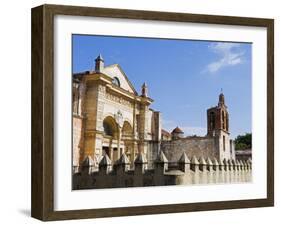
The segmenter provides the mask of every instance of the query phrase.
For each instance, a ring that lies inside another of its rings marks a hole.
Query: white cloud
[[[224,67],[237,65],[243,63],[243,57],[244,53],[240,48],[240,44],[236,43],[226,43],[220,42],[218,43],[214,43],[209,45],[209,49],[213,52],[217,54],[219,57],[219,59],[208,64],[204,70],[203,71],[203,72],[207,72],[214,73],[218,71],[222,68]]]

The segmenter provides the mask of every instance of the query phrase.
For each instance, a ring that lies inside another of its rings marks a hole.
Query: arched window
[[[132,136],[133,132],[133,128],[132,127],[128,121],[125,121],[123,126],[122,129],[122,136],[124,137],[128,136]]]
[[[226,149],[226,139],[224,135],[223,137],[223,151],[227,150]]]
[[[225,113],[226,112],[222,111],[222,121],[223,129],[226,129],[226,122],[225,117]]]
[[[120,82],[118,78],[116,77],[114,77],[112,83],[118,86],[119,88],[120,86]]]
[[[210,114],[210,129],[213,130],[215,129],[215,114],[216,113],[212,112]]]
[[[229,128],[229,117],[227,113],[226,115],[226,129],[228,132]]]

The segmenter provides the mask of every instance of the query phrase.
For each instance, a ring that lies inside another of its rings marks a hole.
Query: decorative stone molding
[[[107,97],[105,98],[111,101],[115,102],[119,104],[124,105],[128,107],[133,108],[133,104],[129,101],[124,99],[124,98],[117,96],[107,92],[105,96]]]

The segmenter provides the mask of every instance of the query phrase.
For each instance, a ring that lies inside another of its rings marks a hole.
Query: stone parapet
[[[238,183],[242,183],[251,182],[252,178],[252,165],[251,160],[243,161],[244,160],[236,161],[229,160],[219,161],[215,158],[209,158],[205,159],[202,157],[198,160],[194,155],[191,160],[190,160],[184,152],[180,159],[175,163],[168,162],[167,158],[163,152],[160,152],[154,163],[154,167],[151,169],[147,169],[147,161],[143,153],[139,154],[132,165],[126,155],[124,154],[114,163],[112,163],[108,156],[104,155],[99,162],[93,160],[91,156],[87,156],[80,167],[74,166],[74,168],[80,170],[73,170],[73,190],[82,189],[114,188],[127,187],[157,186],[170,185],[181,185],[204,184],[215,184]],[[169,164],[174,167],[169,168]]]

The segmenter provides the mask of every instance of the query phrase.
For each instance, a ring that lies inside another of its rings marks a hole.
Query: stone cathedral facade
[[[218,105],[207,110],[207,135],[202,137],[196,136],[185,137],[180,128],[175,128],[171,133],[162,129],[161,122],[161,113],[150,108],[153,99],[149,96],[146,82],[140,88],[141,94],[138,93],[120,66],[116,64],[105,66],[103,58],[99,55],[95,61],[95,70],[73,74],[73,153],[73,165],[77,170],[84,160],[89,157],[98,163],[103,156],[107,156],[113,163],[118,160],[124,153],[132,164],[139,152],[147,159],[149,163],[154,161],[159,154],[162,151],[170,162],[177,161],[184,152],[190,159],[193,156],[206,158],[215,158],[219,161],[228,160],[235,160],[234,142],[230,139],[229,124],[229,116],[223,93],[220,94]]]
[[[100,159],[101,156],[106,154],[114,163],[124,152],[132,163],[138,152],[145,153],[148,159],[153,159],[153,153],[157,154],[160,146],[161,132],[161,123],[160,112],[148,108],[153,101],[148,95],[148,90],[145,82],[141,88],[141,95],[138,94],[126,75],[118,64],[104,66],[104,61],[100,54],[95,61],[95,70],[76,74],[73,75],[73,166],[79,166],[85,157],[90,156],[94,159]]]

